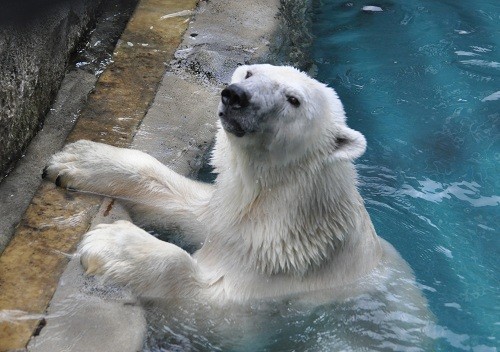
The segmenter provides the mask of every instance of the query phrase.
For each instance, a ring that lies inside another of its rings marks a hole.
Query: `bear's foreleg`
[[[43,177],[52,181],[59,186],[79,191],[90,192],[125,200],[133,218],[146,226],[150,225],[167,229],[176,228],[186,237],[186,241],[198,245],[204,241],[206,229],[197,221],[198,214],[202,213],[212,194],[214,186],[191,180],[176,173],[151,156],[138,150],[126,149],[84,140],[81,140],[66,146],[52,157],[44,171]]]

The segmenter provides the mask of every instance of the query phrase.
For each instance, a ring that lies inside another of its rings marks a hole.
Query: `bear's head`
[[[308,153],[322,154],[333,160],[352,160],[365,153],[366,141],[362,134],[347,127],[344,109],[335,91],[293,67],[263,64],[241,66],[235,70],[231,80],[231,84],[222,91],[218,113],[222,126],[226,132],[230,143],[255,155],[287,163],[300,159]]]

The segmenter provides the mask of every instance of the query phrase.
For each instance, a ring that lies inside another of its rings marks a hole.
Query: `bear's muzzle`
[[[237,116],[241,117],[241,110],[243,110],[250,105],[251,93],[239,84],[231,84],[221,92],[221,103],[219,106],[219,112],[218,114],[221,120],[223,128],[228,132],[233,134],[238,137],[241,137],[245,135],[247,131],[242,123],[235,118],[234,114],[237,110]]]

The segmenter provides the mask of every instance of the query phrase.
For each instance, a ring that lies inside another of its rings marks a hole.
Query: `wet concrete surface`
[[[48,308],[42,319],[43,327],[36,329],[28,345],[28,351],[40,352],[69,351],[73,352],[104,351],[108,352],[137,351],[141,350],[145,336],[145,317],[142,309],[134,296],[123,288],[99,285],[98,279],[85,276],[78,257],[73,257],[69,262],[60,279],[57,288]],[[120,219],[126,219],[127,215],[124,209],[112,199],[105,199],[101,205],[96,217],[92,221],[91,227],[101,223],[110,223]]]
[[[194,12],[196,1],[174,1],[142,0],[116,47],[112,63],[102,74],[94,90],[90,95],[67,142],[84,138],[124,147],[132,147],[148,152],[181,174],[194,175],[201,166],[201,160],[214,136],[216,125],[216,111],[221,85],[228,81],[230,74],[239,64],[263,61],[275,29],[279,0],[246,3],[223,0],[201,1]],[[104,287],[91,278],[83,278],[78,258],[71,256],[84,232],[93,225],[128,216],[117,202],[99,197],[66,191],[44,181],[16,230],[15,236],[0,258],[0,350],[27,348],[34,351],[81,350],[136,351],[144,338],[145,326],[144,316],[141,309],[127,292],[117,288]]]
[[[79,46],[76,53],[71,59],[65,76],[62,82],[55,100],[44,119],[43,127],[31,141],[23,156],[16,164],[7,177],[0,181],[0,254],[5,248],[22,216],[41,181],[38,173],[44,166],[49,156],[61,148],[65,139],[73,127],[81,110],[85,103],[90,92],[94,89],[99,75],[110,62],[114,48],[137,4],[137,0],[108,0],[100,6],[94,27]]]
[[[225,0],[227,1],[200,2],[195,20],[191,23],[182,43],[176,54],[176,62],[172,63],[173,68],[179,67],[213,84],[228,84],[232,73],[237,66],[251,62],[268,62],[269,47],[274,40],[274,36],[278,22],[278,13],[279,1],[257,0],[245,3]]]

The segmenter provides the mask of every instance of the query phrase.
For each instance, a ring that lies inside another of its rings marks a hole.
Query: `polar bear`
[[[222,304],[309,294],[319,300],[323,298],[341,300],[390,286],[418,307],[425,307],[425,301],[415,285],[411,269],[390,244],[377,236],[357,187],[357,176],[353,161],[365,152],[366,142],[363,135],[347,126],[343,106],[334,90],[292,67],[264,65],[243,65],[235,70],[230,85],[223,90],[218,110],[219,126],[211,162],[218,175],[214,184],[206,184],[183,177],[143,152],[83,140],[70,144],[52,157],[44,172],[44,177],[60,186],[124,199],[133,217],[143,225],[180,230],[187,242],[200,248],[192,255],[173,244],[159,240],[127,220],[100,225],[86,234],[78,250],[87,273],[100,276],[106,281],[131,287],[138,295],[176,299],[194,298]]]

